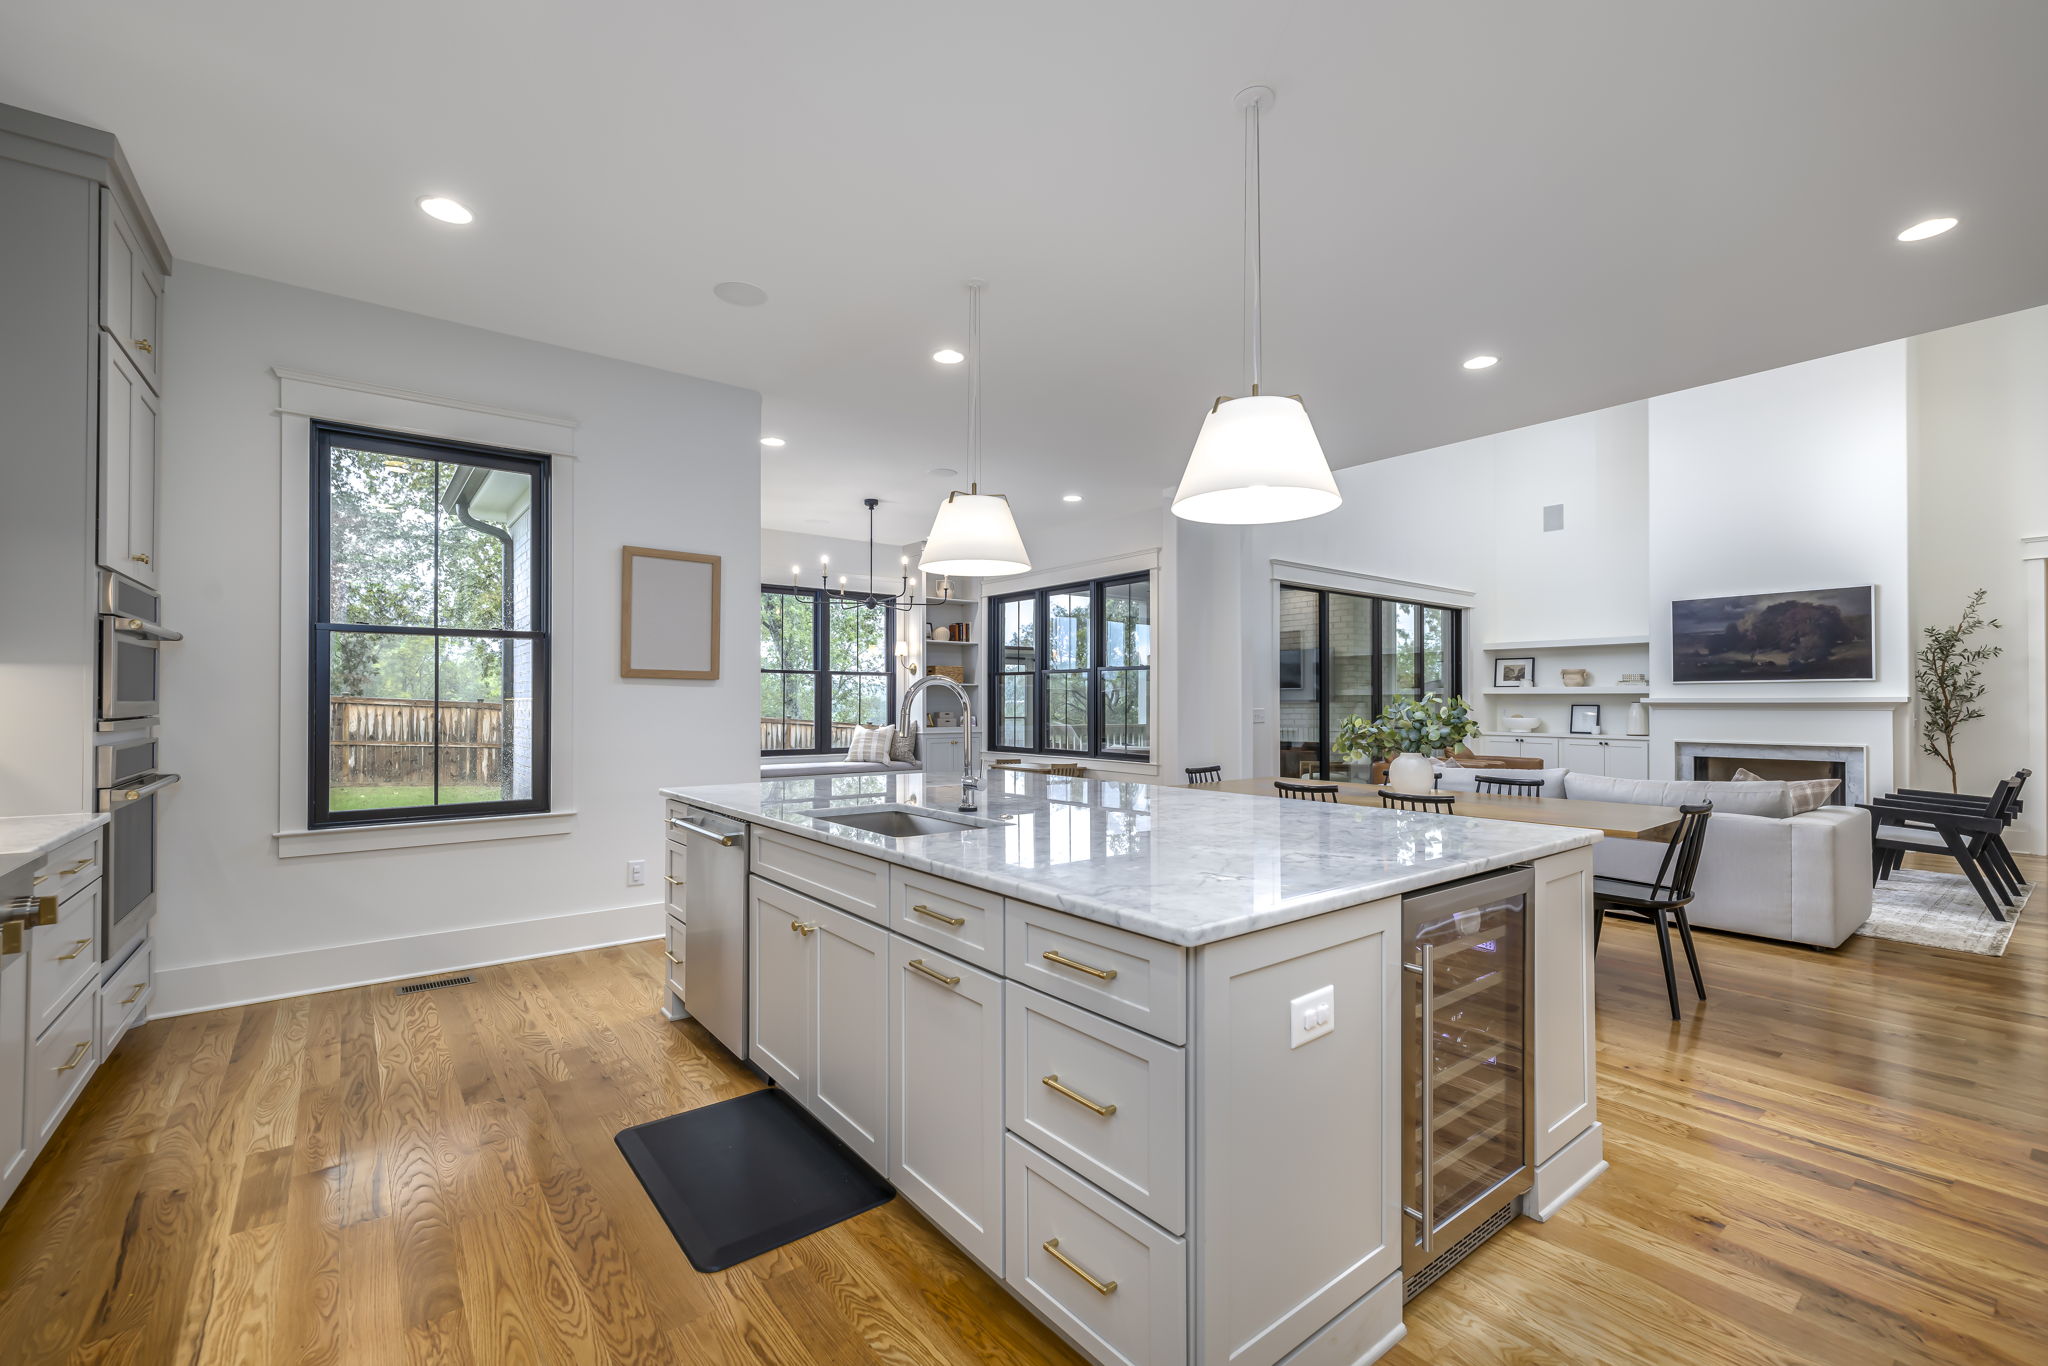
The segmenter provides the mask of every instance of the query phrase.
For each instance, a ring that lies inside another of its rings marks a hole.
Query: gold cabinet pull
[[[1099,1103],[1073,1090],[1060,1082],[1057,1074],[1049,1074],[1041,1079],[1043,1085],[1083,1106],[1101,1116],[1110,1116],[1116,1114],[1118,1106],[1114,1103]]]
[[[137,1001],[147,988],[148,983],[145,981],[134,986],[129,993],[119,1004],[124,1005],[129,1005]]]
[[[1059,1250],[1059,1238],[1051,1238],[1042,1243],[1042,1248],[1091,1287],[1104,1296],[1112,1294],[1117,1288],[1118,1283],[1113,1280],[1106,1282],[1101,1281]]]
[[[74,1050],[67,1062],[55,1068],[55,1072],[62,1073],[74,1069],[80,1065],[86,1054],[90,1052],[92,1046],[91,1041],[87,1040],[76,1045]]]
[[[95,861],[93,857],[86,857],[59,871],[59,876],[68,876],[76,873],[87,867],[92,865]]]
[[[153,347],[150,341],[146,339],[135,339],[132,344],[136,349],[146,353],[153,353]]]
[[[963,926],[966,922],[965,918],[951,915],[935,910],[924,904],[912,904],[911,910],[956,927]]]
[[[62,962],[74,960],[81,955],[93,942],[91,936],[75,941],[74,947],[70,952],[57,956],[54,961]]]
[[[961,980],[959,976],[945,974],[927,966],[922,959],[908,960],[907,967],[948,986],[957,986]]]
[[[0,956],[12,956],[22,952],[24,945],[24,934],[22,922],[18,920],[0,921]]]
[[[1117,969],[1103,969],[1072,960],[1057,952],[1048,950],[1042,954],[1044,959],[1062,966],[1082,972],[1102,980],[1114,980],[1118,974]]]
[[[685,880],[671,875],[664,875],[664,879],[667,884],[671,886],[680,886],[685,884]]]
[[[37,915],[34,923],[39,926],[54,925],[58,919],[58,899],[54,896],[43,896],[35,898]]]
[[[683,965],[684,960],[671,953],[664,950],[664,954],[668,962],[671,964],[679,966]]]
[[[131,561],[147,565],[151,563],[150,555],[144,553],[135,553],[130,556]]]
[[[813,933],[818,927],[817,923],[813,922],[792,921],[790,928],[793,932],[807,937]]]

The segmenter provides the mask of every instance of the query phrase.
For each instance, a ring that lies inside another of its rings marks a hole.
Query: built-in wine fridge
[[[1404,1034],[1404,1290],[1412,1298],[1514,1217],[1532,1179],[1531,959],[1527,937],[1533,882],[1531,870],[1520,866],[1463,880],[1404,897],[1406,1008]]]

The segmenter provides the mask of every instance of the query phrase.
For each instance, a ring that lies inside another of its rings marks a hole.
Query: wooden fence
[[[809,751],[814,748],[815,723],[807,720],[762,717],[760,721],[760,746],[763,753],[781,750]],[[856,727],[854,723],[836,723],[831,724],[831,746],[842,751],[849,746]]]
[[[439,725],[440,781],[445,784],[493,785],[499,783],[508,708],[499,703],[342,697],[330,700],[329,783],[333,786],[431,785],[435,779],[436,729]]]

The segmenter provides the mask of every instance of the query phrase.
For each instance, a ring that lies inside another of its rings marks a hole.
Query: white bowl
[[[1508,715],[1501,718],[1502,728],[1511,733],[1527,733],[1535,731],[1541,723],[1540,718],[1516,715]]]

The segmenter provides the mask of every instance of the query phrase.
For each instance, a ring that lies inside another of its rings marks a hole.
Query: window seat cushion
[[[835,776],[919,770],[919,764],[906,762],[855,762],[838,758],[764,760],[760,767],[761,780],[823,776]]]

